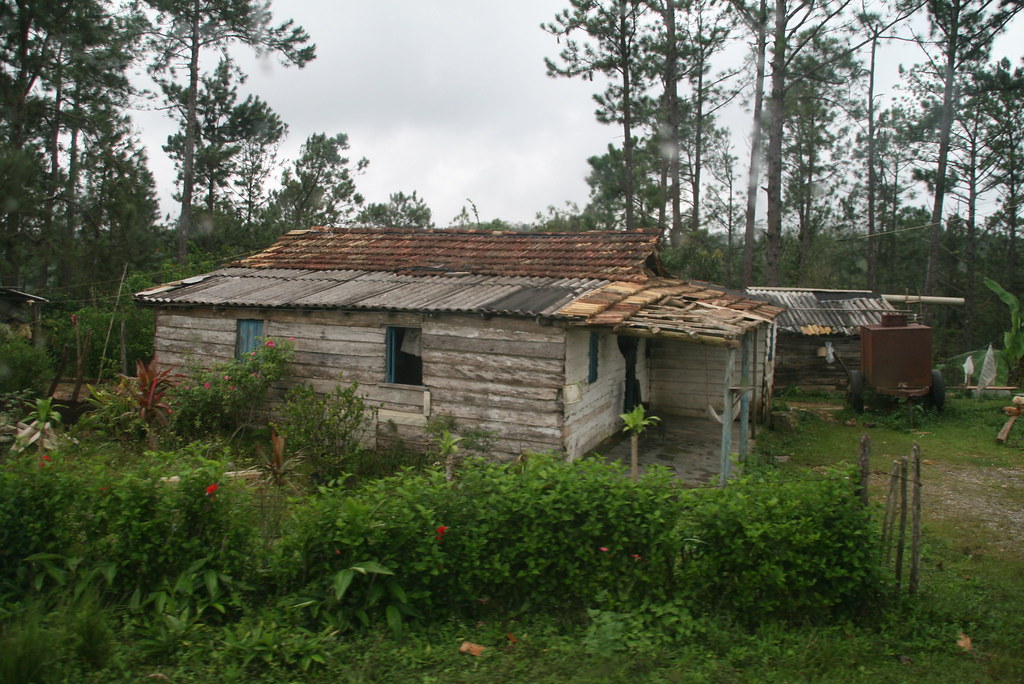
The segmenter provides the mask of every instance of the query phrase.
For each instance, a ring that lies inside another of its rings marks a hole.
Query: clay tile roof
[[[287,233],[268,249],[236,262],[234,266],[263,269],[350,270],[387,272],[411,275],[471,274],[505,276],[583,278],[638,282],[667,274],[658,257],[659,235],[655,232],[634,231],[630,232],[598,231],[575,233],[539,233],[463,230],[381,229],[360,228],[342,229],[318,228]]]

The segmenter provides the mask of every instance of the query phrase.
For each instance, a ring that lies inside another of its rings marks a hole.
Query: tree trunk
[[[625,221],[625,230],[631,230],[635,227],[634,208],[633,156],[631,91],[632,87],[632,53],[627,31],[628,23],[626,15],[628,2],[620,2],[619,7],[619,40],[620,56],[622,60],[623,112],[623,135],[624,169]]]
[[[943,207],[946,190],[946,180],[953,116],[957,54],[959,45],[960,2],[955,0],[951,4],[951,23],[947,38],[944,73],[944,88],[940,122],[939,145],[933,204],[930,220],[930,238],[924,286],[924,294],[929,295],[935,294],[937,282],[937,272],[939,264],[942,230]]]
[[[867,247],[866,251],[867,271],[867,285],[869,290],[877,293],[877,269],[876,256],[877,252],[874,238],[876,231],[876,200],[875,196],[877,189],[875,124],[875,108],[874,97],[876,62],[877,34],[871,42],[869,77],[867,104],[868,129],[867,152]]]
[[[666,102],[668,110],[669,146],[668,174],[669,178],[669,197],[671,205],[671,217],[670,244],[675,247],[682,245],[682,228],[680,190],[680,152],[678,84],[678,51],[674,0],[665,0],[663,19],[666,27],[666,38],[667,42],[665,76]]]
[[[786,32],[786,0],[776,0],[768,129],[767,168],[767,215],[766,238],[766,285],[777,286],[781,284],[782,238],[782,153],[784,130],[784,96],[785,92],[787,39]]]
[[[199,0],[195,0],[192,9],[193,13],[191,27],[189,65],[189,81],[186,104],[186,125],[182,156],[182,182],[181,205],[178,227],[177,259],[182,265],[187,261],[188,243],[191,221],[191,209],[194,187],[194,162],[197,122],[197,108],[200,49],[200,13]]]
[[[753,283],[753,260],[755,237],[757,198],[759,186],[762,138],[762,121],[767,35],[767,0],[760,1],[756,42],[756,68],[750,159],[747,188],[744,235],[743,268],[743,287],[750,287]]]

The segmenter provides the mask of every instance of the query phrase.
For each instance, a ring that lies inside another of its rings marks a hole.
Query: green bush
[[[876,533],[869,510],[861,504],[855,493],[856,480],[847,472],[833,471],[820,478],[788,482],[776,476],[734,483],[725,488],[702,490],[700,498],[690,510],[682,530],[687,541],[683,577],[690,593],[700,602],[715,608],[725,608],[756,621],[770,617],[786,619],[817,619],[837,613],[856,612],[878,587],[878,554]]]
[[[45,350],[35,347],[29,340],[6,332],[5,327],[0,325],[0,395],[27,392],[35,394],[42,393],[53,376],[52,364]]]
[[[295,356],[292,342],[279,342],[267,337],[257,349],[240,359],[235,359],[206,368],[194,363],[188,368],[185,379],[180,380],[170,396],[172,411],[170,426],[173,432],[190,440],[205,434],[231,434],[251,424],[257,412],[264,408],[263,404],[270,386],[282,377],[288,364]]]
[[[137,360],[153,358],[154,314],[152,309],[136,308],[123,304],[119,310],[96,307],[85,307],[71,311],[53,309],[44,316],[44,327],[47,332],[47,343],[53,357],[59,359],[67,348],[68,355],[64,375],[74,376],[76,356],[80,347],[85,351],[85,365],[83,371],[87,380],[92,381],[101,376],[112,377],[121,370],[121,348],[120,325],[124,322],[126,346],[124,355],[129,364],[129,372]],[[130,296],[123,293],[122,298]]]
[[[163,462],[122,474],[100,466],[72,463],[56,453],[41,468],[33,458],[9,463],[0,472],[0,589],[40,585],[40,573],[51,575],[43,584],[67,574],[61,564],[81,568],[110,567],[116,575],[116,592],[123,597],[133,590],[146,592],[175,577],[196,560],[204,559],[212,569],[239,577],[249,574],[255,559],[253,549],[257,547],[251,501],[245,489],[225,479],[222,468],[211,462],[196,462],[194,453],[177,454],[193,460],[194,465]],[[36,555],[43,564],[25,561]]]
[[[370,484],[360,491],[327,490],[297,518],[295,527],[282,543],[277,584],[286,586],[300,583],[319,596],[329,595],[333,580],[342,570],[373,559],[392,571],[410,605],[423,613],[467,612],[489,607],[548,609],[576,608],[593,601],[627,602],[638,596],[666,596],[670,591],[679,546],[675,532],[679,507],[673,503],[679,491],[672,477],[659,471],[634,483],[623,476],[622,470],[594,461],[567,463],[557,457],[533,456],[526,467],[510,468],[480,461],[467,462],[455,483],[447,483],[439,471],[421,475],[409,473]],[[361,595],[356,592],[336,610],[353,610]],[[367,578],[365,590],[385,581],[378,578]]]
[[[363,449],[362,444],[374,422],[375,411],[358,393],[358,383],[347,386],[337,386],[332,393],[323,396],[317,395],[312,385],[300,384],[287,392],[277,420],[272,425],[286,441],[285,449],[290,453],[296,453],[310,464],[314,481],[328,482],[342,475],[352,461],[358,461],[358,455]]]

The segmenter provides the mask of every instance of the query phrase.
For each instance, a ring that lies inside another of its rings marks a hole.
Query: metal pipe
[[[930,296],[893,294],[882,294],[881,297],[885,300],[892,303],[921,304],[965,305],[965,299],[961,297],[952,297]]]

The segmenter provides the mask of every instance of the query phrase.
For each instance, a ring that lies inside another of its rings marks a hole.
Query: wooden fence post
[[[859,492],[862,504],[867,507],[869,500],[870,457],[870,437],[865,433],[860,440],[860,449],[858,463],[860,477],[859,488]]]
[[[919,580],[920,566],[921,524],[921,492],[922,488],[921,475],[921,459],[919,445],[915,442],[912,450],[913,472],[913,494],[911,532],[911,555],[908,588],[909,593],[913,594],[917,593]]]
[[[896,584],[898,589],[902,584],[902,571],[903,561],[906,539],[906,532],[908,512],[908,491],[909,459],[905,455],[900,462],[900,511],[899,534],[896,552]]]
[[[899,462],[894,460],[890,476],[889,489],[883,526],[883,543],[885,550],[885,565],[888,570],[891,562],[891,556],[893,536],[893,532],[895,521],[895,513],[899,476]]]

